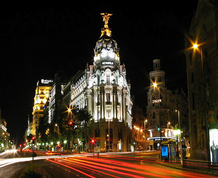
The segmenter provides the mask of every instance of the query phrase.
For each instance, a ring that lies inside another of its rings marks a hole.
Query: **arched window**
[[[95,129],[95,137],[100,137],[100,129]]]

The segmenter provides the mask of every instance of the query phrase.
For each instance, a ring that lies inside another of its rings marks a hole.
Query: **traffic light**
[[[160,131],[160,126],[158,124],[157,130]]]
[[[93,146],[93,144],[97,145],[96,144],[95,142],[97,141],[93,138],[92,137],[90,142]]]
[[[35,143],[35,136],[32,136],[31,141],[32,139],[32,143]]]
[[[68,124],[70,125],[68,126],[72,126],[73,125],[73,121],[71,119]]]

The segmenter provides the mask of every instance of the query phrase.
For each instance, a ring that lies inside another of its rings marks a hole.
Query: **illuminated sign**
[[[152,103],[159,103],[163,100],[159,99],[154,99],[156,100],[152,100]]]
[[[211,162],[218,162],[218,136],[217,138],[218,133],[218,129],[209,129],[209,138],[210,152],[210,156]]]
[[[168,146],[166,145],[162,145],[161,148],[161,156],[164,157],[168,157]]]
[[[103,64],[101,65],[113,65],[115,63],[110,61],[106,62],[105,61],[101,63]]]
[[[41,83],[44,84],[48,84],[53,82],[53,80],[51,80],[41,79]]]
[[[7,128],[2,124],[0,124],[0,128],[4,131],[6,132],[7,130]]]

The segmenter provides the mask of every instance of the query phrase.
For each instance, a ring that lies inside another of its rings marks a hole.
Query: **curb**
[[[215,176],[217,176],[217,173],[202,171],[198,171],[194,169],[183,168],[183,166],[181,165],[177,165],[182,167],[173,166],[173,164],[169,165],[171,164],[165,164],[162,162],[158,160],[157,159],[156,163],[161,165],[164,166],[171,168],[182,170],[193,172],[205,174],[209,175],[208,174]]]

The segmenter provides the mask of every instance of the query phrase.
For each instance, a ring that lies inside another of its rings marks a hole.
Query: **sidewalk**
[[[180,160],[181,159],[177,159],[176,162],[167,162],[163,160],[159,159],[157,159],[156,162],[161,165],[172,168],[177,169],[183,170],[196,172],[208,174],[214,175],[218,176],[218,167],[215,167],[215,169],[210,169],[208,164],[207,163],[209,163],[205,161],[205,162],[201,160],[196,160],[192,159],[194,160],[189,159],[184,161],[183,164],[184,165],[181,165]],[[193,167],[195,166],[191,167],[186,166],[190,164],[186,164],[188,163],[189,162],[194,162],[199,164],[194,165],[197,167]],[[202,169],[204,168],[200,163],[203,163],[201,162],[205,163],[205,165],[207,164],[207,169]]]

